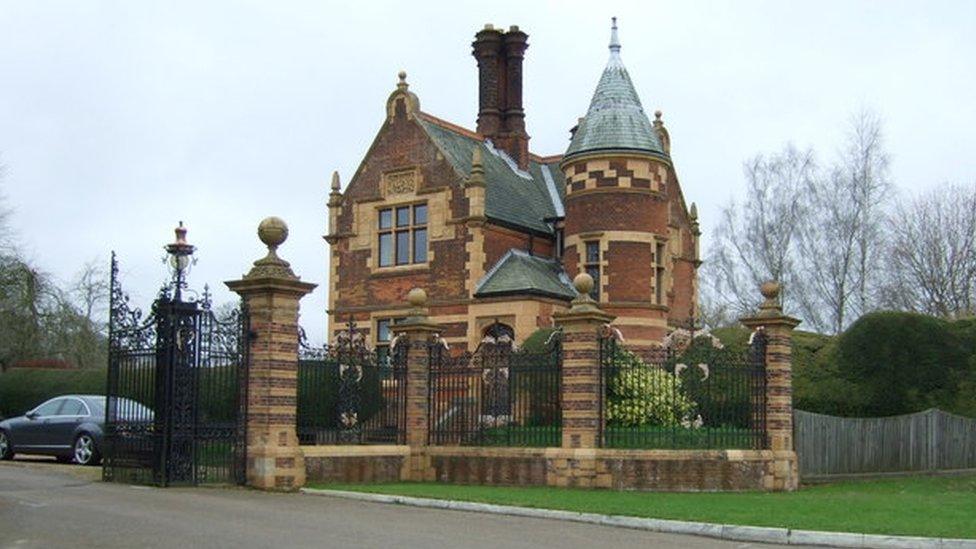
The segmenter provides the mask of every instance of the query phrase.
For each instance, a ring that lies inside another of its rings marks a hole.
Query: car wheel
[[[4,431],[0,431],[0,460],[9,460],[13,458],[13,448],[8,437],[7,433]]]
[[[95,445],[95,441],[91,435],[87,433],[81,433],[76,437],[73,447],[73,454],[74,462],[80,465],[95,465],[100,461],[101,457]]]

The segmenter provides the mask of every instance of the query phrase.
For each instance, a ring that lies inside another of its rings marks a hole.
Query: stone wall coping
[[[602,325],[612,322],[616,317],[613,315],[595,308],[591,310],[576,311],[570,310],[566,311],[554,312],[552,316],[557,325],[577,324],[577,323]]]
[[[252,294],[258,292],[265,292],[270,290],[298,296],[303,296],[313,291],[317,286],[317,284],[301,281],[296,279],[292,279],[277,277],[260,277],[258,278],[244,278],[236,280],[225,281],[225,285],[231,290],[239,294],[244,295]]]
[[[301,448],[306,458],[335,457],[357,457],[361,456],[368,457],[391,456],[409,456],[411,452],[411,447],[404,445],[304,445],[299,447]]]
[[[584,448],[536,447],[427,446],[418,449],[414,454],[425,454],[431,456],[519,458],[533,457],[542,458],[589,459],[643,459],[666,460],[717,460],[744,461],[785,459],[794,458],[795,452],[788,451],[756,450],[663,450]],[[412,454],[410,445],[301,445],[305,457],[401,456],[408,456]]]
[[[434,456],[521,458],[527,457],[577,459],[642,459],[665,460],[718,460],[741,461],[771,460],[779,458],[794,458],[796,452],[764,450],[673,450],[657,449],[653,450],[592,448],[571,448],[551,447],[547,448],[448,446],[428,446],[423,450],[427,455]]]
[[[785,315],[780,314],[775,316],[765,316],[759,315],[740,318],[738,321],[748,328],[753,329],[763,326],[777,327],[782,326],[791,329],[796,328],[801,322],[799,319]]]
[[[421,318],[408,317],[406,321],[390,325],[390,330],[395,334],[406,334],[408,335],[418,333],[436,333],[440,332],[444,329],[440,324],[425,317]]]

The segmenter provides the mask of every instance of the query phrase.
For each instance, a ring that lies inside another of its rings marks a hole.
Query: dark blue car
[[[84,465],[93,465],[100,462],[105,416],[106,397],[94,395],[65,395],[50,399],[20,417],[11,418],[0,422],[0,459],[11,459],[15,453],[51,455],[64,462],[72,461]],[[151,423],[152,412],[137,402],[127,399],[119,399],[120,416],[132,416]]]

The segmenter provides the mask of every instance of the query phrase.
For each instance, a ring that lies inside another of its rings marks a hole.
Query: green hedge
[[[547,349],[545,344],[556,330],[555,328],[541,328],[538,329],[527,337],[520,347],[523,352],[530,353],[539,353],[543,352]]]
[[[962,415],[976,417],[976,319],[964,319],[951,322],[919,314],[899,312],[878,312],[863,316],[838,337],[800,331],[794,332],[792,351],[795,408],[818,413],[850,417],[912,413],[934,406]],[[741,326],[713,330],[726,346],[744,349],[750,332]]]
[[[10,370],[0,375],[0,417],[8,417],[19,416],[50,398],[64,394],[105,394],[107,374],[105,369],[56,370],[31,369],[18,369]]]
[[[911,413],[934,407],[955,411],[959,396],[959,386],[968,376],[968,363],[973,350],[964,348],[964,343],[949,322],[925,315],[899,312],[878,312],[862,316],[838,338],[833,356],[839,378],[856,386],[862,414],[876,416]]]
[[[334,359],[327,360],[303,360],[299,362],[297,382],[297,424],[299,428],[332,430],[341,428],[338,405],[341,380],[338,361]],[[363,363],[363,379],[357,384],[359,403],[357,418],[359,422],[367,421],[381,411],[385,404],[382,388],[382,378],[384,373],[374,363]]]

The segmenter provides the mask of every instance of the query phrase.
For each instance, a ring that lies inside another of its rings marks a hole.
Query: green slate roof
[[[477,284],[475,290],[475,297],[484,297],[519,294],[533,294],[569,300],[575,298],[576,294],[571,281],[560,263],[553,259],[534,256],[522,250],[510,249],[488,272]]]
[[[610,47],[610,58],[593,95],[587,114],[580,122],[564,157],[604,150],[634,150],[666,156],[659,138],[643,108],[637,93],[619,54],[620,49],[616,24],[614,19]]]
[[[491,219],[545,234],[552,234],[552,228],[543,220],[563,216],[564,180],[562,172],[558,167],[558,160],[548,164],[531,161],[527,171],[519,170],[514,161],[503,152],[481,140],[431,121],[423,116],[418,116],[417,120],[459,174],[464,177],[470,177],[473,148],[480,147],[486,182],[486,216]]]

